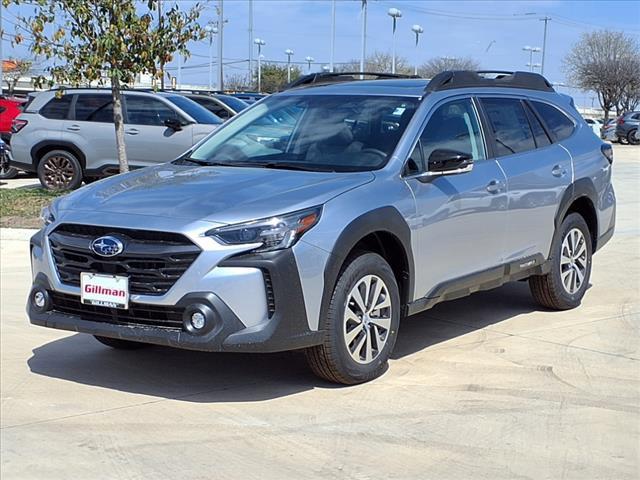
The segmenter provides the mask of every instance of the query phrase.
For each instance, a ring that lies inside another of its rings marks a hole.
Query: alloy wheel
[[[587,270],[588,264],[586,240],[581,230],[577,228],[573,228],[567,233],[562,242],[560,264],[560,273],[562,284],[566,292],[573,295],[582,287]]]
[[[43,165],[44,173],[44,179],[47,186],[52,189],[63,189],[68,187],[72,182],[75,173],[73,163],[65,156],[59,156],[55,155],[47,159]]]
[[[378,357],[386,344],[390,333],[392,313],[391,300],[387,286],[381,278],[375,275],[367,275],[357,281],[347,297],[344,314],[343,328],[344,340],[348,351],[353,360],[361,364],[368,364]]]

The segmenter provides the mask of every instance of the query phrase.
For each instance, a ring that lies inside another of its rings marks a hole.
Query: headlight
[[[40,218],[43,227],[45,227],[55,221],[55,218],[52,211],[51,205],[47,205],[49,206],[46,206],[41,209]]]
[[[280,216],[212,229],[207,232],[207,236],[212,236],[224,243],[230,245],[253,244],[262,244],[254,251],[262,252],[285,249],[294,245],[302,235],[317,223],[321,214],[322,207],[312,208]]]

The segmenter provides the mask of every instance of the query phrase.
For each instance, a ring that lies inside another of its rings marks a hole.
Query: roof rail
[[[438,74],[432,78],[425,88],[425,92],[433,92],[457,88],[480,87],[494,87],[517,88],[553,92],[555,91],[551,83],[541,75],[536,73],[519,71],[514,72],[506,71],[490,71],[486,70],[478,71],[459,70],[457,71],[445,71]]]
[[[342,82],[346,82],[360,80],[364,79],[368,80],[420,78],[419,76],[411,75],[374,72],[318,72],[306,75],[299,78],[284,86],[282,90],[287,90],[293,88]]]

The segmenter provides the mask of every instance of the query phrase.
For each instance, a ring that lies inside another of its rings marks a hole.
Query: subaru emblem
[[[91,250],[98,255],[106,257],[111,257],[119,254],[123,251],[124,247],[123,243],[118,239],[112,236],[105,236],[95,239],[91,244]]]

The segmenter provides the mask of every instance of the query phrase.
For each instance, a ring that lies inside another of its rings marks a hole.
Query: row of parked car
[[[1,105],[3,141],[11,144],[11,160],[5,144],[1,149],[0,178],[12,178],[21,170],[37,173],[41,184],[48,189],[73,189],[119,171],[113,123],[112,97],[109,89],[77,89],[53,90],[31,94],[28,99],[3,99],[8,106]],[[172,160],[208,135],[219,125],[261,98],[260,94],[246,93],[229,95],[200,91],[154,91],[130,90],[123,93],[123,109],[127,155],[131,169],[143,167]]]

